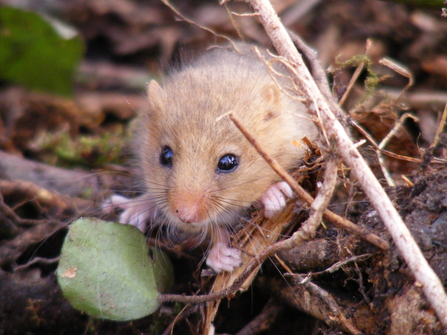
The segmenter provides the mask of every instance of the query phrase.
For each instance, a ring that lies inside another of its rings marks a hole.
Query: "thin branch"
[[[257,13],[241,13],[231,12],[232,15],[240,17],[250,17],[259,16],[259,14]]]
[[[442,115],[438,125],[437,131],[436,131],[433,142],[430,146],[430,147],[425,150],[423,157],[422,163],[420,167],[422,171],[426,169],[433,159],[434,161],[433,154],[437,146],[439,141],[440,135],[446,123],[447,113],[447,104],[446,104]]]
[[[351,262],[363,261],[371,257],[373,255],[370,253],[366,253],[368,254],[365,254],[353,256],[349,258],[342,261],[337,262],[325,270],[323,271],[318,272],[314,272],[313,271],[312,276],[314,276],[327,273],[333,273],[337,271],[343,266]]]
[[[334,114],[338,120],[340,122],[347,132],[349,131],[348,127],[347,117],[345,113],[340,106],[336,101],[332,95],[330,88],[329,82],[327,78],[326,71],[323,69],[319,60],[317,57],[317,53],[303,41],[301,39],[298,35],[289,30],[288,32],[293,42],[297,48],[303,55],[308,63],[309,64],[314,81],[322,95],[324,96]]]
[[[386,58],[383,58],[378,62],[382,65],[386,66],[402,76],[408,78],[408,83],[400,93],[396,100],[396,102],[401,98],[410,87],[414,84],[414,80],[412,75],[410,71],[406,69],[402,65],[398,65],[396,62]]]
[[[232,285],[223,290],[205,295],[197,296],[189,296],[170,294],[165,294],[159,295],[158,299],[160,302],[169,301],[177,301],[187,303],[199,303],[222,299],[235,293],[256,268],[268,258],[280,251],[287,251],[299,245],[313,237],[321,221],[322,216],[329,212],[326,208],[331,198],[336,182],[338,161],[330,158],[327,162],[323,186],[321,188],[316,198],[311,204],[311,213],[309,217],[303,224],[301,228],[297,231],[288,239],[276,243],[266,248],[250,262],[240,276],[234,281]],[[305,197],[312,199],[287,172],[283,170],[279,164],[262,149],[256,140],[255,141],[242,124],[239,119],[230,113],[224,115],[228,115],[258,152],[281,177],[288,182],[294,191],[300,193],[304,192]]]
[[[390,157],[401,160],[417,163],[422,163],[422,160],[418,158],[411,157],[399,155],[389,151],[380,148],[378,144],[375,141],[367,132],[367,131],[362,128],[358,123],[351,119],[350,121],[349,121],[351,125],[355,127],[374,147],[382,153]]]
[[[390,233],[395,243],[412,272],[416,280],[420,283],[427,298],[443,325],[447,330],[447,295],[440,280],[428,263],[405,224],[378,181],[334,115],[328,103],[319,91],[300,55],[294,46],[286,30],[279,19],[271,4],[268,0],[247,0],[256,12],[260,14],[260,19],[278,53],[290,61],[297,69],[300,90],[307,98],[305,104],[310,114],[323,121],[321,125],[330,139],[329,145],[333,145],[341,155],[345,163],[349,167],[373,205],[376,209]]]
[[[238,49],[232,40],[227,36],[220,34],[217,33],[211,29],[207,27],[203,26],[192,20],[187,18],[181,13],[167,0],[161,0],[161,2],[171,9],[171,10],[183,20],[204,30],[219,38],[222,38],[227,40],[233,47],[237,52],[239,50]]]
[[[222,117],[228,115],[230,118],[244,135],[263,158],[281,178],[287,182],[301,201],[313,206],[314,200],[290,175],[287,171],[282,168],[277,162],[264,151],[258,142],[247,130],[237,117],[231,113],[224,114]],[[364,228],[360,227],[332,212],[324,208],[324,217],[329,220],[337,226],[345,229],[362,237],[382,250],[388,250],[389,246],[387,242]],[[327,163],[332,160],[330,158]]]
[[[413,119],[414,121],[418,122],[419,120],[418,118],[414,116],[409,113],[404,113],[399,119],[398,121],[393,128],[381,142],[378,147],[376,151],[377,156],[380,164],[381,169],[389,186],[394,187],[396,186],[396,184],[389,173],[384,164],[384,162],[382,154],[381,154],[383,149],[388,143],[393,136],[399,131],[402,126],[404,121],[409,117]]]
[[[444,108],[444,110],[438,125],[437,131],[436,131],[433,142],[431,145],[431,147],[436,147],[439,141],[440,135],[442,132],[446,124],[447,114],[447,103]]]
[[[347,86],[346,90],[340,100],[339,103],[340,106],[343,106],[349,95],[355,83],[363,70],[365,66],[366,62],[365,60],[362,60],[359,65],[358,65]],[[366,45],[365,55],[367,53],[371,45],[371,42],[368,38]]]

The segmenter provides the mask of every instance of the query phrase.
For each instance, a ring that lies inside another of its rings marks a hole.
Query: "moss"
[[[348,67],[358,67],[363,63],[365,69],[367,73],[367,76],[364,82],[365,90],[365,94],[361,102],[362,103],[368,99],[374,91],[378,85],[381,79],[372,69],[372,63],[370,59],[365,55],[356,55],[347,60],[343,62],[338,62],[338,67],[330,72],[335,73],[340,71]]]
[[[129,135],[121,125],[113,132],[105,132],[101,134],[89,135],[82,135],[73,140],[67,132],[61,133],[53,133],[46,135],[42,142],[41,149],[43,153],[42,159],[50,164],[68,167],[78,166],[83,167],[99,167],[108,164],[123,164],[122,154],[123,148],[127,146],[129,141]]]

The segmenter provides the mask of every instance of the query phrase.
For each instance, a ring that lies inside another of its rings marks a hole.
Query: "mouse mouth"
[[[209,230],[211,224],[212,225],[213,224],[211,220],[207,219],[201,220],[202,221],[190,222],[185,222],[179,219],[177,216],[173,215],[168,215],[168,220],[170,225],[178,228],[184,231],[194,233],[201,233]]]

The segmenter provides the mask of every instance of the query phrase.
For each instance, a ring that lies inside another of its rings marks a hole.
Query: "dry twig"
[[[365,66],[366,62],[365,60],[362,60],[359,65],[358,65],[347,86],[346,90],[340,100],[339,103],[340,106],[343,106],[352,90],[353,87],[358,78],[363,70]],[[367,53],[371,45],[371,40],[368,39],[366,45],[366,49],[365,54]]]
[[[436,147],[438,144],[440,136],[446,124],[447,116],[447,103],[444,108],[444,110],[440,120],[438,126],[433,142],[430,147]]]
[[[315,200],[301,188],[291,176],[272,158],[265,153],[265,152],[251,136],[236,117],[230,113],[229,116],[251,143],[269,164],[292,188],[297,194],[311,204],[311,211],[310,216],[303,224],[301,228],[288,239],[274,244],[268,247],[264,250],[251,261],[239,277],[235,279],[232,285],[221,291],[199,296],[186,296],[170,294],[160,294],[158,299],[160,302],[169,301],[178,301],[188,303],[198,303],[218,300],[227,297],[236,292],[251,274],[268,258],[280,251],[288,250],[299,245],[314,236],[315,232],[319,225],[323,214],[328,217],[337,217],[334,213],[329,212],[326,207],[330,200],[336,182],[337,162],[336,158],[327,160],[324,182]],[[368,232],[366,236],[359,234],[369,240],[373,235],[377,239],[375,243],[385,248],[386,242],[382,240],[375,235]],[[355,226],[355,225],[344,219],[343,220]]]
[[[380,147],[375,141],[367,132],[367,131],[362,128],[358,123],[351,119],[350,124],[355,127],[374,147],[382,153],[388,156],[393,158],[410,162],[419,163],[423,162],[422,161],[421,159],[412,157],[404,156],[396,154],[387,150],[381,149]]]
[[[219,38],[221,38],[226,40],[232,45],[235,50],[238,50],[237,46],[236,46],[230,38],[224,35],[216,33],[216,32],[209,28],[199,24],[196,22],[192,20],[187,18],[181,13],[167,0],[160,0],[168,7],[177,15],[183,20],[204,30]]]
[[[378,147],[376,151],[376,152],[381,169],[389,186],[393,187],[397,186],[387,170],[385,166],[382,154],[383,150],[383,148],[387,145],[390,140],[398,131],[402,126],[404,121],[408,118],[412,118],[415,122],[418,122],[418,118],[414,116],[409,113],[404,113],[399,119],[398,121],[393,128],[381,142]]]
[[[287,59],[296,67],[299,74],[298,81],[301,90],[308,100],[304,103],[312,116],[323,121],[321,125],[325,133],[330,139],[329,145],[335,144],[346,165],[350,167],[352,172],[355,176],[382,219],[402,255],[412,272],[416,280],[420,283],[427,298],[444,327],[447,328],[447,295],[440,280],[426,260],[405,224],[383,189],[341,125],[336,119],[328,103],[319,91],[302,58],[294,46],[286,30],[280,21],[270,2],[266,0],[248,0],[250,4],[256,12],[260,14],[260,18],[263,25],[278,53]]]
[[[330,199],[330,194],[332,194],[332,189],[325,194],[325,188],[320,189],[318,196],[314,199],[291,177],[289,173],[285,170],[271,157],[264,151],[259,143],[253,137],[241,123],[239,119],[234,114],[228,113],[229,117],[264,159],[281,178],[287,182],[298,197],[304,202],[312,206],[312,210],[324,212],[324,217],[332,222],[337,226],[359,235],[371,243],[383,250],[388,250],[389,246],[387,242],[363,228],[356,225],[349,221],[326,209],[328,203]],[[331,184],[335,182],[337,167],[336,159],[332,156],[328,154],[326,166],[325,183]]]

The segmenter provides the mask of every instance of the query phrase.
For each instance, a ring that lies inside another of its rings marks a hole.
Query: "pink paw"
[[[231,272],[237,267],[242,265],[241,251],[230,247],[225,243],[219,242],[214,244],[207,258],[206,263],[212,269],[217,273],[222,271],[226,271]]]
[[[146,228],[146,224],[149,217],[154,214],[153,206],[152,202],[143,195],[143,196],[137,198],[131,199],[118,195],[112,195],[110,198],[103,202],[102,206],[103,210],[107,211],[111,211],[112,207],[117,207],[124,210],[119,217],[119,222],[125,224],[129,224],[137,227],[140,231],[144,232]]]
[[[285,208],[286,204],[286,197],[290,198],[293,196],[293,192],[290,186],[285,181],[281,181],[271,186],[265,191],[261,197],[261,202],[264,207],[264,214],[266,218],[272,218],[276,214]]]

